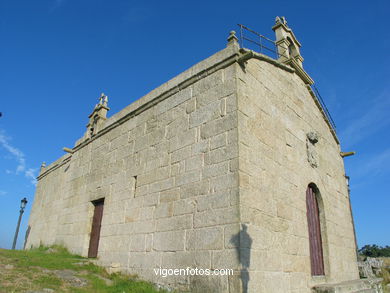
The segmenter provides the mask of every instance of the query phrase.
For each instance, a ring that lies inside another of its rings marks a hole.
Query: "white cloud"
[[[37,181],[36,177],[37,177],[36,173],[38,169],[37,168],[33,169],[34,168],[30,168],[26,171],[25,172],[25,176],[31,180],[30,182],[34,185],[38,184],[37,183]]]
[[[0,196],[3,196],[7,194],[7,192],[2,190],[0,190]]]
[[[15,147],[10,144],[10,138],[5,135],[4,133],[5,132],[0,130],[0,146],[1,146],[12,155],[17,162],[16,170],[12,171],[7,169],[5,172],[8,174],[14,174],[19,175],[17,174],[23,173],[24,174],[26,178],[30,179],[30,182],[34,185],[36,185],[36,173],[38,169],[31,168],[27,168],[26,165],[26,161],[24,153],[22,151]]]
[[[26,165],[25,156],[23,152],[16,148],[11,145],[10,145],[9,141],[10,139],[6,136],[5,136],[4,132],[0,132],[0,145],[7,150],[10,154],[14,156],[18,163],[18,165],[16,168],[16,174],[17,174],[24,171],[26,169]]]
[[[389,172],[390,168],[390,148],[388,148],[379,153],[371,154],[369,156],[365,156],[357,161],[350,170],[350,174],[352,179],[352,188],[357,189],[361,187],[378,179],[378,177]]]
[[[374,155],[368,159],[363,163],[361,167],[358,171],[358,175],[362,177],[369,175],[370,177],[374,177],[385,171],[389,169],[390,157],[390,148],[389,148],[379,153]]]
[[[340,134],[340,136],[342,139],[344,148],[349,148],[356,145],[360,141],[374,134],[382,129],[386,127],[390,124],[389,114],[390,110],[390,97],[387,90],[383,92],[383,93],[376,98],[371,98],[371,107],[363,109],[364,113],[357,113],[358,117],[353,120],[349,122],[349,126],[344,129]]]

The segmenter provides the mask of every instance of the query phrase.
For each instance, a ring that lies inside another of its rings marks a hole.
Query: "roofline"
[[[235,63],[243,63],[250,59],[262,60],[280,68],[290,73],[296,73],[306,85],[308,83],[298,73],[295,69],[272,58],[248,49],[240,49],[237,47],[228,47],[218,52],[206,59],[191,67],[187,70],[132,103],[119,112],[112,116],[106,120],[104,128],[91,138],[83,140],[79,139],[73,149],[74,152],[78,151],[96,139],[102,136],[128,120],[136,116],[189,86],[221,69],[225,68]],[[60,167],[70,160],[72,155],[70,154],[65,156],[61,161],[62,157],[50,165],[45,168],[44,172],[37,177],[38,180],[45,176],[49,173]],[[337,144],[340,144],[337,136],[326,116],[324,110],[309,86],[307,85],[308,90],[313,98],[330,130]]]

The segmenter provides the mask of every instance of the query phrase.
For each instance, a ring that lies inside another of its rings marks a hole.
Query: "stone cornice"
[[[260,53],[247,49],[244,48],[240,50],[241,55],[238,59],[238,63],[242,63],[252,58],[260,60],[265,61],[274,65],[291,73],[295,73],[295,69],[280,62],[272,58]]]
[[[95,139],[101,136],[132,118],[136,116],[155,105],[173,95],[202,79],[221,69],[225,68],[238,61],[239,52],[236,51],[229,55],[225,58],[198,72],[194,74],[188,78],[177,84],[169,88],[158,95],[152,98],[147,100],[149,94],[141,99],[136,101],[132,104],[125,108],[131,107],[135,105],[134,109],[121,117],[114,122],[108,125],[101,130],[91,138],[84,141],[75,146],[72,150],[76,151],[82,148],[87,145]],[[109,120],[116,115],[108,119],[108,123],[111,121]],[[153,91],[150,94],[151,94],[155,91]]]
[[[314,84],[314,82],[311,78],[303,69],[297,62],[295,59],[291,58],[282,62],[285,63],[289,65],[293,68],[295,69],[297,75],[303,80],[305,84],[309,84],[310,85]]]
[[[235,63],[243,63],[252,58],[267,62],[288,72],[297,74],[306,84],[310,84],[314,83],[304,70],[297,64],[295,60],[291,59],[291,67],[270,57],[253,51],[248,49],[238,49],[234,47],[228,47],[195,65],[171,80],[152,91],[145,96],[137,100],[122,110],[106,120],[104,128],[102,129],[91,138],[83,139],[78,140],[74,148],[72,149],[73,153],[81,149],[86,146],[94,140],[102,136],[123,123],[157,104],[202,79],[221,69],[225,68]],[[51,172],[65,164],[71,160],[71,155],[67,155],[62,161],[58,160],[47,167],[45,171],[38,176],[38,180],[42,178]],[[314,99],[328,125],[330,124],[321,106],[314,96]],[[338,140],[332,127],[330,125],[330,129],[338,144]]]
[[[52,172],[69,162],[70,162],[72,156],[69,154],[68,154],[64,156],[60,158],[60,159],[53,163],[44,170],[37,178],[38,181],[47,175]]]

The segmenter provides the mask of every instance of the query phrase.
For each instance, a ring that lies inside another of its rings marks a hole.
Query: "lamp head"
[[[24,197],[21,201],[21,209],[24,209],[25,208],[27,203],[27,199],[25,198]]]

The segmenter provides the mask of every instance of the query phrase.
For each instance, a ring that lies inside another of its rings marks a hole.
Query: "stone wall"
[[[358,278],[353,229],[343,163],[337,138],[333,135],[318,106],[301,78],[290,68],[274,60],[263,57],[242,62],[242,56],[232,34],[228,47],[196,65],[106,120],[100,131],[90,139],[83,138],[76,142],[73,153],[65,156],[41,171],[30,221],[31,231],[26,247],[40,245],[63,244],[73,252],[87,256],[94,207],[92,201],[105,197],[98,261],[102,265],[140,276],[155,283],[202,292],[309,293],[312,286],[321,283],[345,281]],[[321,220],[326,276],[311,278],[306,206],[306,189],[309,183],[315,183],[321,192]],[[153,268],[179,268],[196,267],[204,269],[235,269],[235,276],[204,277],[178,276],[164,278],[155,274]],[[312,156],[308,158],[307,135],[310,131],[317,133],[319,140],[310,150]]]
[[[27,246],[63,244],[73,252],[87,256],[94,200],[105,198],[98,256],[99,264],[109,267],[113,264],[121,270],[161,284],[187,288],[190,281],[194,290],[212,292],[217,288],[222,292],[228,292],[228,276],[213,278],[180,276],[163,278],[154,273],[153,268],[179,268],[196,267],[204,269],[225,268],[225,257],[237,258],[232,239],[239,223],[238,194],[238,161],[236,91],[234,68],[230,64],[237,52],[231,48],[227,48],[197,65],[107,120],[103,130],[90,140],[79,140],[67,162],[62,159],[43,170],[40,175],[33,209],[30,220],[31,231]],[[239,269],[229,264],[228,269]]]
[[[240,209],[241,221],[247,225],[248,236],[252,241],[246,262],[250,262],[249,277],[249,292],[280,293],[291,292],[300,293],[309,292],[312,285],[320,283],[358,279],[354,235],[343,163],[339,145],[303,81],[295,74],[267,62],[251,58],[243,70],[237,70],[238,86],[239,174]],[[321,223],[326,277],[311,277],[310,258],[306,208],[306,189],[310,183],[315,183],[321,192]],[[320,139],[315,145],[318,167],[312,167],[308,161],[307,150],[307,133],[315,131]]]

